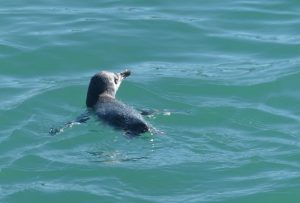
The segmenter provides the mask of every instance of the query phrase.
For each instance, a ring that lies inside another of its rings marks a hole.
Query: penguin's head
[[[104,95],[106,95],[115,98],[116,93],[123,79],[129,76],[132,73],[128,70],[126,70],[120,73],[115,73],[106,71],[102,71],[98,73],[97,73],[91,78],[88,89],[86,101],[86,106],[90,108],[94,106],[97,102],[99,98],[99,96]]]

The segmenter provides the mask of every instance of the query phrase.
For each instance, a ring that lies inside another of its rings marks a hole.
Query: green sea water
[[[280,202],[295,203],[300,201],[300,96],[299,92],[300,76],[300,0],[230,0],[226,1],[212,0],[128,0],[74,1],[68,0],[52,1],[22,0],[2,1],[0,12],[0,203],[38,202],[49,203],[70,202],[74,203],[113,202],[148,203],[157,202],[185,202],[189,203],[208,202],[248,203],[257,202]],[[117,95],[118,99],[138,109],[155,110],[155,114],[144,119],[164,134],[147,134],[131,139],[93,118],[86,123],[73,126],[54,136],[49,135],[50,128],[60,126],[73,119],[85,110],[85,96],[90,77],[100,70],[120,71],[129,68],[133,73],[121,86]]]

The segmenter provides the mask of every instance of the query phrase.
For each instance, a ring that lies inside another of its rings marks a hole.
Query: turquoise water
[[[2,1],[0,14],[0,202],[163,202],[298,202],[300,198],[300,140],[299,136],[300,106],[299,86],[300,76],[300,2],[295,0],[252,1],[242,0],[216,1],[192,0],[188,1],[166,0],[141,1],[136,0],[120,1],[112,0],[77,2],[67,0],[55,1]],[[122,85],[116,97],[136,108],[156,110],[155,114],[145,119],[164,134],[147,134],[135,139],[128,139],[123,134],[93,119],[85,124],[75,125],[54,136],[48,134],[50,128],[58,126],[73,119],[85,110],[85,97],[89,78],[99,70],[119,71],[127,68],[131,69],[132,74]]]

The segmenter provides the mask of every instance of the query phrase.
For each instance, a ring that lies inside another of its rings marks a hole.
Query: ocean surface
[[[71,202],[76,203],[120,202],[141,203],[179,203],[218,202],[239,203],[262,202],[267,203],[281,202],[294,203],[300,200],[300,0],[230,0],[226,1],[212,0],[147,0],[101,0],[79,1],[63,0],[57,1],[15,0],[1,2],[0,17],[0,203],[40,202],[47,203]],[[117,95],[118,99],[138,109],[146,109],[156,112],[144,118],[160,133],[148,133],[132,139],[93,118],[84,124],[74,125],[53,136],[48,133],[50,129],[62,126],[85,111],[85,97],[90,77],[100,70],[121,71],[127,68],[132,71],[132,75],[124,81]]]

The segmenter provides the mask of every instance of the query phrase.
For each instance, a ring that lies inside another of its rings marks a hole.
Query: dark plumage
[[[149,131],[149,128],[147,124],[139,113],[131,107],[115,99],[116,93],[123,79],[130,75],[130,71],[127,70],[121,73],[113,73],[105,71],[100,72],[96,74],[91,78],[87,94],[86,102],[86,106],[96,113],[99,119],[108,124],[118,129],[123,129],[127,134],[134,135],[138,135],[145,132]]]

